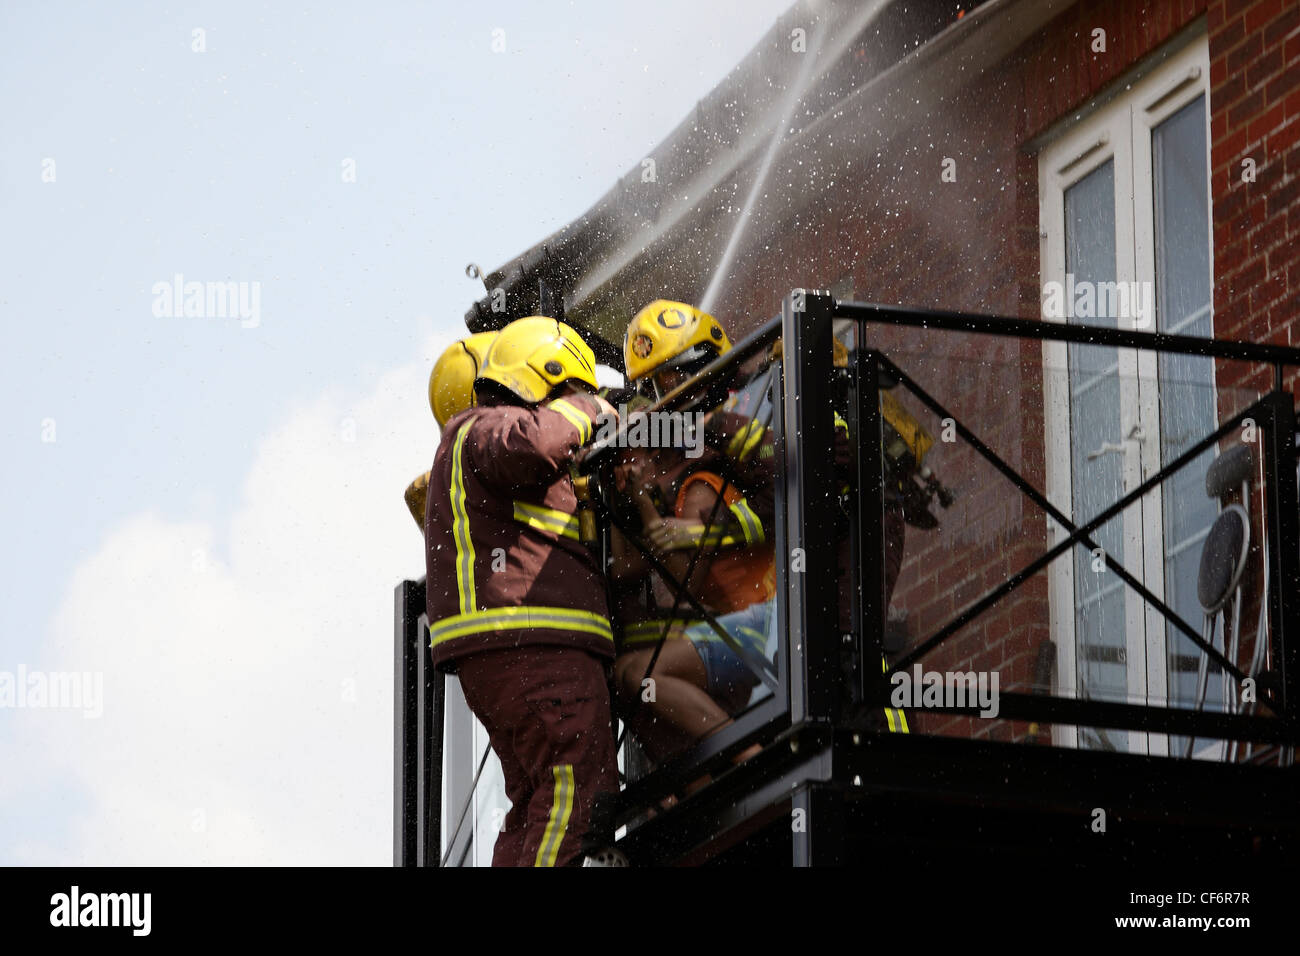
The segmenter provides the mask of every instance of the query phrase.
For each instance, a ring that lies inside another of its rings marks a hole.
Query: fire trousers
[[[548,644],[473,653],[457,660],[457,672],[468,705],[487,730],[492,747],[501,761],[507,796],[512,804],[494,848],[493,866],[561,866],[579,862],[596,794],[618,792],[616,758],[605,662],[583,650]]]

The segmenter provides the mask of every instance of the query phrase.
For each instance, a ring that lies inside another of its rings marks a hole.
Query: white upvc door
[[[1164,61],[1107,104],[1064,132],[1040,152],[1040,220],[1044,290],[1054,281],[1081,314],[1058,315],[1060,302],[1045,296],[1044,320],[1211,336],[1209,248],[1207,48],[1203,36]],[[1044,343],[1048,498],[1080,525],[1144,481],[1215,426],[1213,362],[1096,346]],[[1099,700],[1160,704],[1190,702],[1196,648],[1095,556],[1081,546],[1052,564],[1049,590],[1060,693]],[[1213,454],[1207,451],[1197,463],[1099,528],[1093,536],[1098,545],[1196,627],[1201,619],[1195,595],[1195,572],[1201,543],[1216,510],[1199,486]],[[1058,726],[1055,739],[1062,745],[1165,754],[1170,746],[1163,736]],[[1146,299],[1129,300],[1127,308],[1090,310],[1069,292],[1114,282]],[[1065,531],[1049,521],[1050,544],[1065,538]]]
[[[1171,59],[1136,91],[1133,107],[1135,181],[1135,208],[1146,212],[1138,220],[1136,247],[1138,272],[1153,282],[1156,330],[1165,333],[1213,337],[1212,264],[1213,239],[1209,177],[1208,45],[1201,39]],[[1203,618],[1195,590],[1201,547],[1219,508],[1204,492],[1204,476],[1215,453],[1210,450],[1149,495],[1146,568],[1148,586],[1197,630]],[[1143,472],[1149,477],[1218,426],[1214,362],[1208,358],[1143,353],[1139,366],[1144,418],[1154,424],[1159,440],[1144,447]],[[1152,607],[1148,613],[1148,653],[1151,660],[1164,660],[1148,690],[1152,701],[1185,707],[1193,702],[1199,649]],[[1220,700],[1221,676],[1213,669],[1206,701]],[[1151,752],[1167,754],[1170,746],[1165,735],[1152,735]],[[1203,749],[1202,756],[1218,753],[1219,743]]]

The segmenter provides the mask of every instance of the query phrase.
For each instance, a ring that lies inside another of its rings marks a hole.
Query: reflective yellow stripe
[[[579,522],[577,517],[554,509],[528,503],[515,501],[513,505],[513,516],[515,520],[539,530],[571,538],[575,540],[579,540]]]
[[[888,724],[890,733],[910,733],[904,712],[890,708],[885,708],[885,714]]]
[[[746,500],[742,498],[730,506],[730,509],[740,522],[746,543],[751,545],[765,542],[765,538],[761,521],[748,504]]]
[[[662,637],[666,621],[662,619],[658,620],[653,619],[625,625],[623,632],[625,645],[656,642]],[[673,619],[668,638],[685,637],[685,633],[673,633],[679,629],[684,629],[701,622],[694,620]]]
[[[886,707],[884,710],[890,733],[910,733],[904,711]],[[882,655],[882,673],[887,672],[888,668],[884,657]]]
[[[545,407],[562,415],[579,431],[580,444],[586,444],[590,439],[592,432],[592,420],[581,409],[564,399],[558,399]]]
[[[834,412],[834,427],[837,429],[843,429],[847,434],[848,430],[848,423],[838,412]]]
[[[594,613],[571,608],[525,606],[495,608],[443,618],[430,626],[431,646],[435,647],[447,641],[476,634],[494,631],[539,628],[596,634],[613,642],[613,634],[608,619]]]
[[[756,447],[762,442],[766,432],[765,427],[757,422],[751,421],[746,425],[740,428],[730,441],[727,448],[727,455],[737,461],[743,461],[751,455]]]
[[[476,610],[476,597],[474,576],[475,554],[470,531],[465,492],[462,456],[464,441],[476,418],[472,417],[461,426],[457,433],[453,450],[451,479],[449,495],[453,516],[452,527],[456,550],[456,568],[459,603],[462,615]]]
[[[572,811],[574,800],[575,784],[572,764],[553,765],[554,789],[553,802],[545,831],[535,859],[535,867],[551,867],[555,866],[559,850],[565,836]]]
[[[724,534],[720,528],[711,528],[706,535],[704,524],[692,523],[685,526],[687,532],[692,540],[684,547],[696,547],[713,546],[728,547],[737,545],[743,542],[731,534]]]

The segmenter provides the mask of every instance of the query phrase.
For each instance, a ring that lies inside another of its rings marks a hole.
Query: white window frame
[[[1201,95],[1206,96],[1206,163],[1209,170],[1209,59],[1206,35],[1200,31],[1179,49],[1159,51],[1151,60],[1164,60],[1129,82],[1124,92],[1081,116],[1039,151],[1039,164],[1042,282],[1065,281],[1064,191],[1111,159],[1114,163],[1116,246],[1116,281],[1155,282],[1155,233],[1151,134],[1154,128]],[[1119,440],[1124,442],[1124,485],[1127,492],[1160,468],[1158,370],[1156,353],[1119,350],[1122,413]],[[1069,398],[1066,343],[1043,343],[1047,497],[1066,515],[1072,512]],[[1131,593],[1125,605],[1128,690],[1130,701],[1168,702],[1168,684],[1165,618]],[[1124,513],[1123,566],[1155,594],[1164,594],[1163,511],[1159,487]],[[1052,636],[1057,648],[1057,693],[1077,695],[1074,558],[1064,555],[1049,568],[1049,602]],[[1128,733],[1128,752],[1168,755],[1168,740],[1163,734]],[[1074,726],[1055,725],[1052,738],[1056,745],[1077,747],[1079,734]],[[1068,537],[1064,529],[1049,521],[1049,547]],[[1147,437],[1144,441],[1123,441],[1139,424]],[[1212,221],[1207,241],[1213,270]],[[1120,328],[1135,328],[1134,320],[1120,318]],[[1065,321],[1044,314],[1045,321]]]

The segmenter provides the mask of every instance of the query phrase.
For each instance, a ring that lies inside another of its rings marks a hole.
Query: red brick
[[[1229,276],[1244,266],[1249,246],[1249,239],[1243,238],[1229,245],[1217,245],[1214,249],[1214,266],[1221,276]]]
[[[1280,13],[1283,7],[1282,0],[1259,0],[1245,11],[1244,18],[1245,29],[1247,33],[1254,33],[1271,21]]]
[[[1226,284],[1219,283],[1214,285],[1213,292],[1213,310],[1217,315],[1223,312],[1227,308],[1230,301],[1230,294]],[[1216,261],[1216,271],[1218,268],[1218,262]]]
[[[1234,276],[1229,277],[1229,287],[1234,298],[1244,297],[1265,277],[1266,267],[1264,260],[1260,259],[1251,261]]]
[[[1243,16],[1238,15],[1226,22],[1221,30],[1216,34],[1211,34],[1209,42],[1211,57],[1227,54],[1245,35],[1244,20]]]
[[[1245,208],[1246,204],[1252,197],[1252,193],[1249,188],[1250,184],[1240,182],[1239,178],[1233,176],[1229,182],[1226,193],[1220,192],[1215,198],[1213,208],[1213,217],[1216,223],[1225,222],[1230,220]]]
[[[1281,158],[1284,152],[1275,153],[1269,150],[1263,150],[1265,161],[1257,166],[1255,182],[1248,184],[1256,195],[1266,195],[1284,179],[1284,162]]]
[[[1271,192],[1267,198],[1267,209],[1269,217],[1275,215],[1279,210],[1286,211],[1292,207],[1300,196],[1300,177],[1291,178],[1287,184]]]
[[[1255,118],[1262,108],[1264,100],[1262,90],[1257,90],[1248,94],[1228,110],[1228,123],[1230,129],[1235,130],[1245,125]],[[1290,100],[1288,99],[1286,108],[1290,110]]]
[[[1279,46],[1265,52],[1262,56],[1254,62],[1248,65],[1245,72],[1247,86],[1252,89],[1264,83],[1272,78],[1282,69],[1282,51]]]
[[[1237,102],[1246,92],[1246,78],[1243,73],[1237,72],[1226,77],[1225,81],[1212,86],[1211,98],[1215,111],[1222,115],[1223,111]]]
[[[1289,242],[1278,246],[1270,252],[1267,259],[1270,272],[1288,267],[1293,264],[1300,261],[1300,242]]]
[[[1300,62],[1292,62],[1280,75],[1268,82],[1265,88],[1265,99],[1267,104],[1271,105],[1275,103],[1283,102],[1288,93],[1300,86]]]
[[[1259,256],[1267,252],[1286,236],[1286,212],[1281,212],[1271,217],[1248,237],[1249,255],[1253,257]]]
[[[1231,75],[1244,70],[1247,66],[1261,56],[1264,45],[1262,37],[1258,33],[1248,34],[1244,41],[1228,52],[1226,64],[1229,74]]]
[[[1275,272],[1265,272],[1262,277],[1254,286],[1251,293],[1251,312],[1257,315],[1266,310],[1269,305],[1286,293],[1286,274],[1280,270]]]
[[[1230,174],[1228,182],[1233,182],[1237,178],[1232,174],[1233,169],[1240,166],[1240,160],[1247,157],[1247,147],[1253,143],[1248,137],[1249,129],[1243,125],[1232,132],[1229,136],[1215,144],[1212,156],[1214,163],[1214,171],[1217,173],[1227,167]]]
[[[1206,12],[1207,28],[1211,33],[1217,29],[1226,20],[1226,0],[1213,0],[1207,5]]]
[[[1248,141],[1255,142],[1261,140],[1265,135],[1281,125],[1285,117],[1285,112],[1283,104],[1279,103],[1268,109],[1263,113],[1250,121],[1248,128]]]
[[[1276,19],[1264,29],[1263,41],[1266,46],[1271,47],[1275,45],[1300,27],[1300,6],[1293,3]]]
[[[1300,115],[1300,90],[1296,90],[1286,96],[1285,109],[1288,119],[1292,116]]]
[[[1235,329],[1239,328],[1242,318],[1248,314],[1248,289],[1244,292],[1230,288],[1226,281],[1223,282],[1225,301],[1221,307],[1216,306],[1215,315],[1216,335],[1232,337]]]
[[[1269,134],[1266,143],[1266,150],[1273,164],[1280,165],[1280,161],[1286,154],[1290,147],[1300,140],[1300,116],[1290,118],[1285,125]]]

